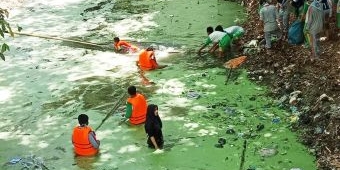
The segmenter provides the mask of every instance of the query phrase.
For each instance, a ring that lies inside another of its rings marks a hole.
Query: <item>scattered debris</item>
[[[265,157],[271,157],[277,155],[278,152],[276,148],[263,148],[259,150],[259,152],[260,156]]]
[[[190,99],[196,99],[200,98],[200,94],[197,92],[193,91],[189,91],[187,94],[187,97]]]
[[[33,169],[38,170],[36,169],[43,170],[48,170],[48,169],[45,165],[42,157],[37,157],[37,156],[32,154],[32,155],[22,157],[16,156],[18,157],[13,157],[10,161],[5,164],[4,166],[14,166],[18,168],[19,169]]]

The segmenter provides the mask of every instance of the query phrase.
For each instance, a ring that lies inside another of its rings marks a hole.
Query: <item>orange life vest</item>
[[[120,40],[119,42],[114,44],[115,48],[118,50],[120,50],[121,47],[123,47],[132,52],[137,52],[138,48],[125,41]]]
[[[155,52],[151,51],[142,50],[139,56],[139,66],[142,70],[146,71],[147,70],[152,70],[157,68],[158,66],[158,65],[155,60],[151,58],[154,53]]]
[[[132,104],[132,113],[130,118],[129,119],[130,123],[135,125],[140,124],[145,122],[147,109],[147,103],[143,95],[142,95],[138,93],[137,92],[136,96],[131,98],[130,96],[126,101]]]
[[[72,138],[72,142],[74,146],[74,150],[77,155],[84,156],[90,156],[94,155],[98,153],[98,149],[94,148],[90,142],[89,139],[89,133],[93,130],[88,126],[83,126],[85,127],[78,126],[74,128]]]

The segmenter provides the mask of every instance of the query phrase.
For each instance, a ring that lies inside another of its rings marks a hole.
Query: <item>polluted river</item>
[[[114,1],[106,0],[93,1],[87,0],[26,0],[22,6],[10,10],[9,23],[22,27],[22,32],[37,36],[18,35],[4,39],[11,50],[5,53],[6,61],[1,61],[0,74],[0,142],[0,155],[1,169],[54,169],[143,170],[305,170],[316,170],[315,157],[309,149],[299,143],[298,135],[290,130],[290,124],[295,121],[291,112],[283,110],[280,106],[280,100],[267,97],[266,88],[256,84],[256,80],[248,80],[247,71],[241,66],[233,70],[229,79],[227,76],[230,71],[222,66],[229,58],[222,60],[207,54],[199,57],[196,53],[206,38],[206,27],[220,25],[226,27],[245,22],[246,15],[244,9],[235,2],[204,0],[118,0]],[[125,106],[127,87],[131,85],[135,85],[138,91],[145,95],[149,104],[157,104],[163,124],[164,146],[164,153],[157,154],[147,147],[144,126],[132,126],[121,121]],[[75,157],[71,140],[72,130],[78,123],[77,118],[82,112],[90,116],[89,125],[94,129],[100,125],[107,114],[113,113],[96,132],[97,138],[101,141],[100,152],[96,157]],[[116,35],[141,48],[153,45],[156,49],[156,57],[159,63],[169,65],[164,69],[148,72],[144,74],[150,83],[140,76],[135,63],[139,53],[122,54],[114,53],[112,43]],[[88,45],[67,40],[96,43],[96,45]]]

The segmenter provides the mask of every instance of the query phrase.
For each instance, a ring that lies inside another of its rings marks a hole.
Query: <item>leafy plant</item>
[[[5,33],[9,33],[11,37],[14,37],[14,33],[13,33],[9,23],[4,19],[7,18],[8,18],[9,12],[5,9],[0,8],[0,35],[2,38],[3,40],[5,37]],[[1,48],[0,55],[1,59],[5,61],[4,51],[5,52],[10,50],[9,46],[5,43],[4,43],[0,46]]]

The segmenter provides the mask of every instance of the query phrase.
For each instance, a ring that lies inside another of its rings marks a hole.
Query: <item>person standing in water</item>
[[[139,68],[144,71],[159,69],[165,68],[168,65],[159,65],[156,60],[154,49],[153,47],[149,47],[141,51],[139,55],[139,59],[136,63]]]
[[[164,142],[163,138],[162,129],[162,122],[159,116],[158,111],[158,106],[153,104],[150,104],[147,109],[147,113],[145,125],[145,132],[146,132],[148,136],[147,141],[148,147],[151,148],[156,149],[155,153],[159,153],[163,152],[161,150],[163,147]]]
[[[95,133],[89,125],[88,127],[89,121],[89,117],[85,114],[80,114],[78,117],[79,126],[76,126],[73,130],[72,138],[72,142],[74,146],[74,151],[76,155],[81,156],[91,156],[96,155],[99,151],[100,141],[96,139],[96,135]]]
[[[125,118],[128,118],[131,124],[134,125],[138,125],[144,123],[146,118],[147,106],[147,102],[144,96],[136,91],[136,87],[135,86],[132,86],[128,87],[128,92],[130,96],[127,100],[126,105],[126,109]]]

